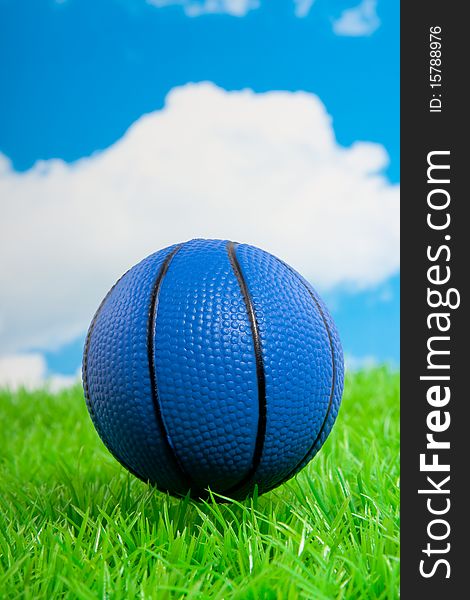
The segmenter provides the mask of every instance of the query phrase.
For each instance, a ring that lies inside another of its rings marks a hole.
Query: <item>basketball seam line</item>
[[[258,396],[258,425],[255,446],[252,461],[252,465],[244,477],[238,482],[222,493],[230,493],[244,487],[253,477],[259,466],[261,459],[265,441],[267,413],[266,390],[266,385],[263,355],[256,313],[250,293],[239,262],[236,255],[236,248],[239,244],[229,241],[226,246],[229,260],[239,285],[249,319],[255,356]]]
[[[319,431],[314,441],[306,453],[293,469],[284,477],[278,485],[280,485],[289,479],[296,471],[300,466],[308,457],[313,450],[320,439],[325,427],[331,412],[336,385],[336,377],[337,373],[335,357],[334,346],[331,332],[324,313],[318,300],[306,284],[294,269],[279,259],[276,258],[277,261],[287,267],[291,272],[304,287],[314,302],[319,312],[328,336],[331,354],[332,372],[332,381],[328,407],[323,421]]]
[[[155,361],[155,350],[154,335],[156,324],[158,308],[158,298],[163,280],[167,273],[171,263],[176,254],[181,250],[184,245],[183,243],[175,248],[165,259],[160,268],[153,287],[150,299],[149,313],[147,327],[147,350],[150,376],[152,401],[157,423],[168,450],[170,454],[173,458],[182,476],[187,482],[187,486],[200,497],[205,496],[206,492],[200,489],[186,470],[178,456],[164,421],[163,416],[162,409],[159,398]]]

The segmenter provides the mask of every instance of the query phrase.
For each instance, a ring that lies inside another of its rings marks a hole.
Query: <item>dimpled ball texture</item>
[[[257,488],[260,495],[292,477],[314,457],[330,432],[338,412],[343,386],[343,358],[339,338],[327,309],[311,285],[293,269],[269,253],[249,245],[217,240],[198,239],[159,250],[123,274],[99,306],[89,329],[83,359],[83,383],[88,409],[101,439],[118,461],[137,477],[177,496],[207,497],[207,488],[225,497],[243,499]]]

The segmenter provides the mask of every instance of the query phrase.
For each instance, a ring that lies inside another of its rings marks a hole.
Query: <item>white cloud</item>
[[[378,361],[376,357],[372,355],[367,355],[358,357],[351,355],[345,355],[345,371],[352,372],[360,370],[366,370],[371,369],[378,366]]]
[[[125,269],[159,248],[195,237],[224,238],[255,244],[285,259],[323,290],[342,284],[360,288],[376,285],[399,270],[399,190],[379,172],[388,162],[383,146],[361,141],[346,149],[336,143],[331,120],[319,98],[309,93],[276,91],[258,95],[251,91],[227,92],[207,82],[174,89],[167,98],[165,108],[138,119],[121,139],[105,151],[69,164],[59,160],[40,161],[26,173],[14,172],[6,158],[0,155],[0,195],[2,199],[2,218],[0,222],[0,254],[4,263],[0,271],[0,353],[14,353],[34,348],[55,348],[83,333],[104,294]]]
[[[294,0],[295,10],[295,15],[300,18],[306,17],[309,13],[311,8],[316,0]]]
[[[56,375],[47,375],[47,367],[45,359],[43,355],[39,353],[23,354],[0,356],[0,388],[7,388],[12,390],[16,390],[21,387],[28,389],[46,388],[54,392],[77,383],[80,376],[79,372],[74,376]]]
[[[346,36],[368,36],[375,32],[380,25],[380,20],[376,12],[377,0],[363,0],[358,6],[343,11],[339,19],[333,22],[333,30],[337,35]]]
[[[181,6],[187,15],[193,17],[205,14],[226,14],[239,17],[245,16],[250,11],[259,8],[259,0],[147,0],[148,3],[159,8],[167,6]]]

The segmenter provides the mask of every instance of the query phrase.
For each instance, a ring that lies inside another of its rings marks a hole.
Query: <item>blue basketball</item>
[[[341,345],[334,324],[321,299],[307,281],[285,263],[265,251],[249,245],[217,240],[198,239],[159,250],[132,268],[119,279],[98,308],[88,331],[83,360],[83,383],[88,409],[99,435],[112,454],[134,475],[172,494],[205,498],[208,488],[224,496],[243,499],[258,486],[258,493],[264,493],[292,477],[314,457],[330,432],[338,412],[343,386],[343,361]]]

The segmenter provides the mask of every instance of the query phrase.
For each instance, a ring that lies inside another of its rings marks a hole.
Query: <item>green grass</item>
[[[0,392],[0,597],[43,599],[68,598],[91,599],[99,598],[268,599],[398,599],[399,573],[399,376],[384,369],[378,369],[348,376],[341,411],[333,431],[321,452],[296,478],[264,496],[241,503],[217,504],[214,500],[203,504],[167,497],[132,477],[108,454],[94,430],[84,404],[82,392],[78,387],[55,395],[45,391]]]

